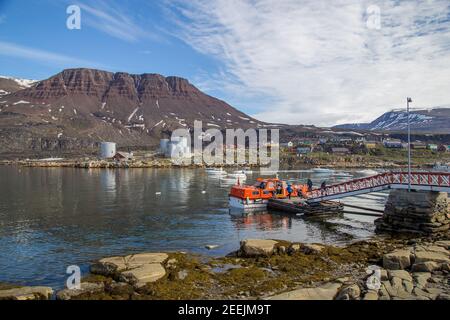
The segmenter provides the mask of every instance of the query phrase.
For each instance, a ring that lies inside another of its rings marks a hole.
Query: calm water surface
[[[228,211],[228,194],[230,186],[213,177],[208,176],[203,170],[179,169],[158,170],[154,169],[104,170],[94,169],[90,170],[63,168],[25,168],[0,166],[0,282],[20,283],[30,285],[47,285],[57,288],[63,287],[66,277],[65,270],[68,265],[80,265],[85,273],[90,262],[103,257],[147,251],[167,251],[178,250],[215,255],[222,255],[238,248],[240,240],[247,238],[272,238],[308,242],[340,243],[373,235],[373,218],[347,214],[339,218],[333,217],[315,220],[286,215],[263,213],[247,215]],[[296,182],[311,178],[316,185],[325,179],[328,184],[351,178],[345,177],[316,175],[310,172],[281,172],[280,177]],[[384,192],[345,199],[345,202],[382,209],[387,197]],[[218,249],[209,251],[203,247],[208,244],[220,245]],[[257,171],[246,182],[251,183],[259,176]],[[352,176],[358,177],[358,173],[353,171]]]

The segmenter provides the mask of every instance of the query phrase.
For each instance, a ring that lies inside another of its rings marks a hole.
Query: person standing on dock
[[[288,198],[291,199],[291,195],[293,191],[293,189],[291,185],[292,184],[288,184],[286,191],[288,192]]]
[[[322,196],[326,195],[326,183],[324,180],[321,185]]]
[[[308,192],[311,192],[313,187],[313,183],[311,179],[309,179],[307,180]]]

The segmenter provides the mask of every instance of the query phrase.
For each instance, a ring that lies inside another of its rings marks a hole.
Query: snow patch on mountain
[[[32,86],[34,84],[40,80],[38,80],[24,79],[11,77],[5,76],[0,76],[0,78],[11,80],[15,81],[18,85],[24,88],[28,88]]]

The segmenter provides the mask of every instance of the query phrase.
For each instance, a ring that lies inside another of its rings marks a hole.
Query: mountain
[[[8,94],[13,93],[22,89],[28,88],[36,82],[38,81],[34,80],[22,79],[14,78],[10,77],[0,76],[0,97],[4,96]]]
[[[25,152],[36,153],[41,151],[58,152],[77,152],[77,150],[95,150],[99,141],[113,141],[124,147],[149,147],[158,143],[159,138],[178,128],[193,128],[194,120],[202,121],[204,130],[213,129],[262,127],[266,125],[237,110],[225,102],[205,94],[181,77],[166,77],[156,74],[145,74],[137,75],[120,72],[116,73],[91,69],[67,69],[45,80],[34,82],[19,82],[12,79],[1,78],[0,89],[10,93],[0,96],[0,153],[12,154]]]
[[[416,132],[429,133],[450,133],[450,108],[440,107],[427,109],[417,110],[411,111],[410,118],[411,130]],[[356,130],[379,131],[399,131],[399,132],[407,130],[407,124],[408,118],[405,110],[394,110],[384,114],[370,123],[364,123],[344,124],[335,126],[334,128],[343,129]]]

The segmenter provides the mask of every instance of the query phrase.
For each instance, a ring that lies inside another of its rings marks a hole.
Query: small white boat
[[[322,168],[318,167],[320,168],[314,168],[313,171],[314,173],[323,174],[333,174],[335,171],[331,169],[326,168]]]
[[[227,172],[221,168],[209,168],[205,170],[208,175],[219,176],[228,174],[227,173]]]
[[[368,169],[364,170],[358,171],[358,173],[368,176],[372,175],[376,175],[379,173],[376,171],[371,169]]]
[[[236,178],[245,179],[247,178],[246,174],[242,171],[236,171],[232,173],[227,175],[227,177]]]
[[[333,173],[333,176],[338,177],[352,177],[352,174],[345,172],[335,172],[337,173]]]

